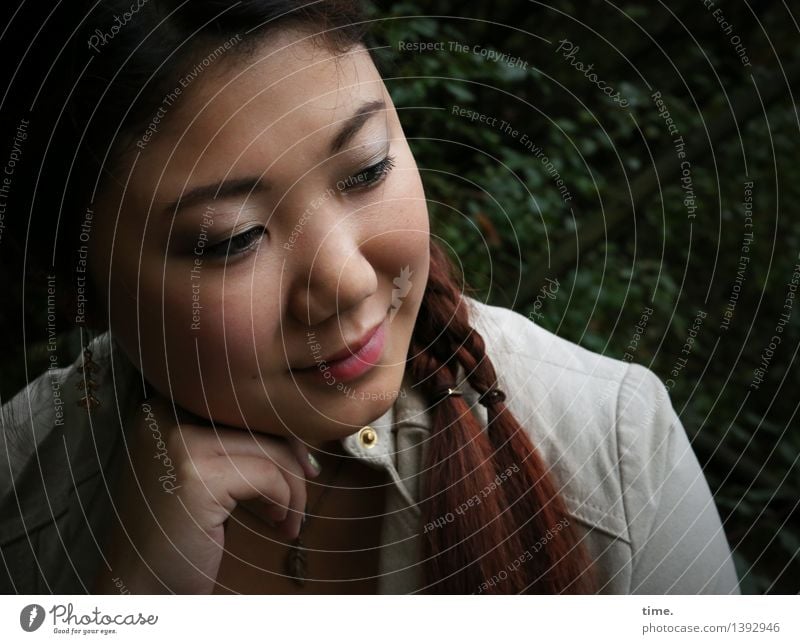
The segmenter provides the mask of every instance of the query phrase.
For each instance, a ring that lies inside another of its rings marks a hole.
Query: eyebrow
[[[375,100],[363,104],[357,109],[355,113],[346,120],[333,140],[330,147],[330,154],[335,154],[341,150],[355,135],[369,119],[373,115],[380,111],[385,110],[385,103],[381,100]]]
[[[217,183],[213,183],[193,188],[168,204],[163,210],[165,214],[182,210],[211,200],[238,197],[268,191],[271,186],[259,175],[245,177],[233,178]],[[371,117],[386,108],[384,100],[374,100],[363,104],[347,119],[332,140],[329,149],[331,155],[338,153],[358,132]]]

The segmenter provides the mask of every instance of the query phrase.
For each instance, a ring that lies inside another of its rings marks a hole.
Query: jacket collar
[[[413,386],[407,370],[399,394],[392,405],[379,417],[357,431],[341,439],[342,446],[347,453],[373,467],[387,471],[397,490],[410,508],[418,515],[420,479],[424,474],[423,470],[428,441],[432,430],[432,417],[430,405],[418,389]],[[479,394],[466,382],[464,368],[459,364],[456,382],[457,386],[481,427],[485,429],[488,419],[486,410],[478,401]],[[375,441],[368,440],[370,430],[374,431]]]

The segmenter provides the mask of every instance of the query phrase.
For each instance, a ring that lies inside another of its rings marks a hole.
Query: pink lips
[[[384,319],[364,345],[357,351],[342,359],[331,361],[321,361],[316,366],[296,371],[297,374],[307,374],[330,383],[337,381],[345,382],[359,377],[374,367],[379,361],[385,345],[386,325],[386,319]]]

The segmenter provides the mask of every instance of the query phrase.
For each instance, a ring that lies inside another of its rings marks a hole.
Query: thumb
[[[307,478],[315,478],[319,475],[321,468],[317,460],[302,441],[296,437],[292,436],[287,439],[290,449],[297,459],[304,471]]]

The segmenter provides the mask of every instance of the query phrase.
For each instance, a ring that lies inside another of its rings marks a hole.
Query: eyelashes
[[[254,226],[228,239],[213,245],[207,248],[204,254],[211,255],[217,257],[242,255],[254,249],[258,244],[266,231],[265,226]]]
[[[343,180],[337,181],[337,188],[342,192],[349,192],[374,186],[381,182],[388,174],[394,166],[395,160],[393,155],[388,155],[380,161]]]
[[[395,165],[395,156],[388,155],[376,163],[361,170],[357,173],[337,182],[336,186],[339,191],[343,193],[362,191],[375,187],[384,181]],[[236,257],[243,256],[255,250],[266,232],[266,227],[259,225],[250,228],[225,240],[207,247],[204,254],[216,257]]]

